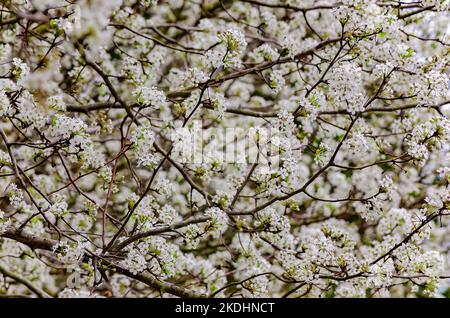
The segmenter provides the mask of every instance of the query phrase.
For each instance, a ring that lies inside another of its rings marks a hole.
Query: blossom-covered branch
[[[449,239],[450,235],[450,93],[449,89],[450,43],[450,0],[397,1],[361,0],[218,0],[196,1],[172,0],[47,0],[39,1],[5,0],[0,6],[0,297],[440,297],[450,295]]]

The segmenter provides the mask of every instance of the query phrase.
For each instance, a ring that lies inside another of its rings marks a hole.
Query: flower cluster
[[[155,166],[157,163],[157,157],[154,153],[153,149],[153,145],[155,138],[154,132],[148,127],[137,127],[132,133],[131,138],[139,165],[148,166]]]

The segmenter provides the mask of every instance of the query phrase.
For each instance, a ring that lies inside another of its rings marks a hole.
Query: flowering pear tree
[[[193,0],[2,0],[0,10],[0,297],[450,297],[450,90],[450,0]]]

